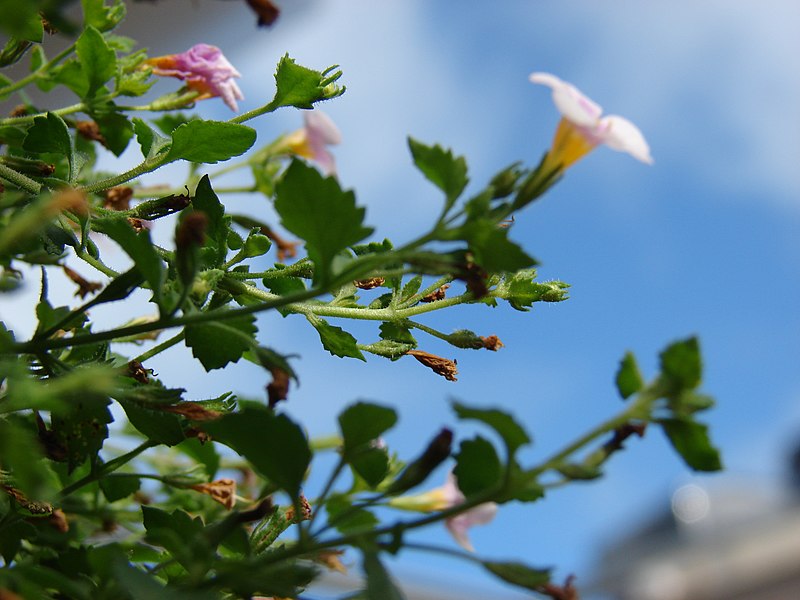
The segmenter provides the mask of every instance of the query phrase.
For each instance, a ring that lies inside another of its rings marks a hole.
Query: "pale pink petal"
[[[329,116],[317,108],[316,110],[306,111],[303,113],[305,125],[309,133],[309,137],[318,138],[325,143],[331,145],[336,145],[341,143],[341,133],[335,124]]]
[[[626,118],[620,116],[612,115],[601,118],[601,122],[603,131],[601,141],[614,150],[625,152],[644,163],[653,164],[649,146],[639,128]]]
[[[566,82],[551,74],[547,73],[535,72],[528,77],[531,82],[541,84],[551,88],[553,101],[559,111],[566,119],[579,126],[593,126],[602,114],[602,108],[570,83]]]
[[[488,523],[493,520],[497,512],[497,504],[491,502],[481,504],[465,512],[446,520],[446,525],[449,531],[459,545],[463,548],[474,553],[474,548],[469,539],[467,533],[470,527],[477,525],[483,525]]]

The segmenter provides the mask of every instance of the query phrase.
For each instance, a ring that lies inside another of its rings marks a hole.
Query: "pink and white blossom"
[[[394,498],[388,503],[393,507],[401,509],[422,512],[430,512],[441,511],[455,507],[464,503],[466,499],[458,487],[455,475],[450,471],[444,484],[438,488],[416,495]],[[474,552],[474,548],[468,537],[468,530],[473,526],[487,524],[493,520],[498,510],[497,504],[493,502],[487,502],[478,505],[445,520],[445,525],[458,544],[467,551]]]
[[[574,86],[549,73],[534,72],[529,77],[531,82],[547,86],[552,90],[553,102],[562,116],[547,159],[555,167],[567,168],[597,146],[603,144],[614,150],[625,152],[644,163],[653,164],[649,146],[639,128],[626,118],[615,115],[603,116],[602,108]]]
[[[221,97],[227,106],[238,112],[237,100],[243,99],[243,94],[233,78],[242,77],[239,73],[216,46],[201,43],[195,45],[186,52],[152,58],[145,62],[153,67],[153,72],[157,75],[175,77],[186,82],[187,87],[200,93],[197,99],[204,99],[214,97]]]
[[[334,155],[329,151],[329,146],[341,143],[341,133],[330,117],[320,110],[316,109],[303,112],[304,127],[285,136],[278,146],[278,152],[284,152],[302,157],[316,162],[326,175],[334,174],[336,170]]]

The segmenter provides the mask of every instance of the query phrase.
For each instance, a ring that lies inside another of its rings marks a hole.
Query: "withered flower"
[[[62,269],[67,277],[78,286],[78,290],[75,292],[75,296],[79,296],[83,300],[87,295],[92,294],[98,291],[103,287],[101,283],[88,281],[75,271],[66,265],[62,265]]]
[[[128,186],[118,186],[107,189],[103,198],[105,199],[103,207],[110,210],[118,211],[129,210],[130,208],[130,201],[133,196],[133,189]]]
[[[492,351],[496,351],[504,345],[495,334],[489,336],[479,336],[483,343],[483,348]]]
[[[298,517],[293,506],[289,507],[285,510],[284,516],[287,522],[298,523],[310,519],[312,515],[312,509],[310,503],[302,494],[299,499],[301,506],[301,515]]]
[[[457,366],[455,361],[447,359],[419,350],[411,350],[406,353],[416,358],[421,363],[435,372],[450,381],[456,381]]]
[[[222,412],[207,409],[197,402],[181,402],[171,405],[162,405],[158,407],[162,411],[180,415],[185,417],[190,420],[195,421],[204,421],[215,420],[222,416]]]
[[[382,277],[374,277],[366,279],[353,281],[353,285],[360,289],[366,290],[373,289],[382,285],[385,283],[385,279]]]
[[[433,292],[430,293],[421,298],[421,302],[428,303],[444,299],[446,295],[446,290],[451,286],[448,284],[443,285]]]
[[[69,531],[69,524],[67,520],[66,516],[62,509],[58,508],[53,511],[53,512],[48,519],[48,523],[61,533],[65,533]]]
[[[209,496],[215,501],[223,505],[227,510],[231,510],[234,506],[236,501],[236,482],[232,479],[220,479],[209,483],[197,484],[190,486],[191,489],[200,492]]]
[[[271,368],[270,371],[273,379],[266,387],[268,398],[268,403],[270,408],[274,408],[278,402],[287,399],[290,382],[290,376],[288,372],[279,368]]]

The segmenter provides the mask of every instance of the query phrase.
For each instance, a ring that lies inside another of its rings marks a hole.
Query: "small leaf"
[[[357,346],[357,340],[350,334],[339,327],[331,325],[321,318],[309,314],[307,317],[318,333],[324,348],[330,352],[333,356],[355,358],[366,361],[363,355]]]
[[[367,447],[352,453],[349,457],[348,462],[357,475],[361,477],[367,484],[370,488],[375,488],[386,478],[389,473],[389,458],[388,453],[385,448],[371,448]]]
[[[461,441],[460,450],[456,458],[457,464],[454,470],[459,489],[468,497],[491,488],[499,482],[503,472],[503,466],[492,444],[480,435],[472,439]]]
[[[54,438],[65,451],[70,473],[88,458],[97,454],[108,435],[107,424],[113,422],[113,418],[108,408],[110,401],[107,397],[86,393],[79,398],[71,398],[69,404],[70,410],[65,414],[53,414],[51,419]]]
[[[616,386],[623,399],[626,399],[640,390],[644,386],[644,382],[634,355],[630,352],[626,352],[620,363],[615,380]]]
[[[708,426],[689,419],[664,419],[659,421],[664,431],[674,448],[681,456],[689,467],[698,471],[717,471],[722,469],[722,464],[719,452],[711,443],[708,433]]]
[[[520,587],[534,591],[541,591],[541,587],[550,581],[550,569],[536,569],[518,562],[506,562],[482,561],[483,566],[491,573],[504,581]]]
[[[359,402],[348,407],[339,415],[338,419],[344,442],[345,452],[354,450],[377,439],[386,431],[394,426],[397,421],[397,412],[391,408],[364,402]]]
[[[185,328],[185,345],[192,349],[193,356],[199,360],[207,371],[224,367],[230,362],[237,362],[245,351],[257,346],[254,337],[256,332],[255,319],[252,315],[244,315],[235,318],[189,324]]]
[[[28,131],[22,145],[26,151],[36,153],[53,153],[68,157],[71,171],[74,160],[74,154],[71,138],[66,124],[60,116],[49,111],[45,116],[38,116],[34,118],[34,122]]]
[[[172,133],[172,145],[167,156],[167,162],[182,159],[192,162],[214,164],[242,154],[248,150],[255,142],[256,134],[255,130],[244,125],[224,122],[201,120],[197,119],[180,125]]]
[[[114,110],[102,114],[92,113],[94,118],[105,141],[105,146],[113,153],[117,156],[121,155],[127,147],[130,140],[133,136],[133,129],[131,121],[123,114]]]
[[[520,447],[527,444],[531,441],[524,429],[518,424],[510,414],[496,409],[482,409],[472,408],[458,402],[453,402],[453,406],[454,410],[460,419],[465,420],[471,419],[480,421],[487,425],[496,431],[504,441],[511,456]]]
[[[43,28],[41,16],[37,13],[40,7],[38,3],[29,1],[21,2],[17,0],[0,0],[0,13],[2,17],[0,21],[0,27],[8,36],[35,42],[41,42],[43,37]]]
[[[141,482],[139,478],[134,476],[129,476],[114,474],[110,475],[99,480],[100,488],[108,502],[113,502],[127,497],[139,490]]]
[[[201,211],[207,218],[206,240],[204,246],[205,268],[217,268],[224,262],[227,252],[227,241],[229,228],[224,216],[224,208],[217,195],[212,189],[208,175],[204,175],[197,184],[191,206],[194,211]],[[191,213],[191,211],[184,211],[182,218]]]
[[[474,257],[474,261],[490,273],[510,272],[514,273],[520,270],[537,264],[535,260],[526,253],[515,243],[508,239],[508,229],[499,228],[495,222],[487,219],[480,219],[467,224],[458,230],[458,235],[467,242]]]
[[[372,229],[363,226],[365,209],[356,206],[355,197],[352,191],[343,191],[334,177],[324,177],[315,169],[295,159],[288,168],[276,188],[275,208],[280,216],[283,227],[304,240],[309,257],[315,264],[314,277],[317,282],[326,280],[334,257],[349,246],[357,243],[372,233]]]
[[[439,145],[427,146],[409,137],[408,143],[416,166],[425,176],[429,180],[446,194],[446,209],[449,209],[460,195],[468,183],[467,170],[467,165],[463,156],[455,157],[449,149],[445,150]]]
[[[95,28],[100,31],[107,31],[113,29],[125,17],[126,9],[124,2],[121,0],[113,0],[108,7],[105,0],[81,0],[84,18],[84,24]]]
[[[379,326],[380,338],[384,340],[389,340],[411,345],[416,346],[417,342],[411,333],[408,327],[392,322],[384,322]]]
[[[137,117],[133,117],[132,120],[134,133],[141,148],[142,153],[145,158],[149,158],[156,155],[170,144],[170,139],[163,136],[153,129],[143,120]]]
[[[286,54],[280,60],[275,74],[276,86],[276,93],[270,104],[276,108],[286,106],[291,106],[303,109],[313,109],[313,103],[325,98],[324,89],[322,85],[323,77],[322,73],[299,65]]]
[[[185,438],[179,417],[174,414],[158,410],[153,410],[136,404],[132,402],[121,402],[130,423],[150,440],[169,446],[173,446],[182,442]]]
[[[220,419],[204,424],[203,428],[212,435],[215,441],[225,444],[247,459],[265,476],[293,497],[297,497],[311,458],[311,453],[305,435],[300,427],[284,415],[276,415],[271,411],[252,408],[247,408],[240,412],[226,415]]]
[[[559,302],[567,299],[567,291],[568,285],[559,281],[553,281],[541,283],[535,281],[536,269],[526,269],[504,277],[492,293],[493,296],[507,300],[515,310],[526,311],[536,302]]]
[[[681,390],[696,388],[701,383],[702,371],[702,364],[697,337],[692,337],[685,340],[676,342],[667,347],[660,355],[662,373],[670,383]]]
[[[378,519],[368,510],[359,508],[353,509],[352,503],[348,497],[342,494],[332,494],[328,499],[325,504],[326,511],[328,515],[328,521],[334,524],[334,527],[341,533],[346,535],[371,530],[375,528],[379,523]]]
[[[93,96],[104,84],[116,75],[116,54],[108,45],[103,36],[95,27],[88,25],[76,42],[76,53],[88,82],[87,97]]]

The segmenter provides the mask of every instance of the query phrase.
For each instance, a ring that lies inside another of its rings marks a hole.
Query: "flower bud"
[[[407,466],[397,479],[392,483],[386,491],[387,495],[392,495],[402,493],[424,482],[433,470],[450,456],[453,437],[451,429],[443,428],[429,444],[421,456]]]

